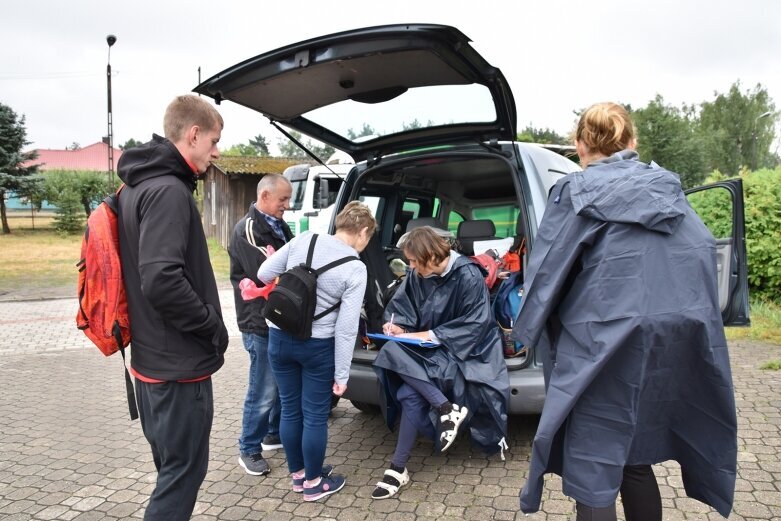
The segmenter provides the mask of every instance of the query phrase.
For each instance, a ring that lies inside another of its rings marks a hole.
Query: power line
[[[78,71],[64,72],[22,73],[10,73],[0,74],[0,81],[7,80],[36,80],[59,79],[80,78],[87,77],[102,76],[102,73],[96,72]]]

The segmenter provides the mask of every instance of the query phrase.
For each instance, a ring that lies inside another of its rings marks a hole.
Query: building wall
[[[256,192],[257,184],[263,175],[251,174],[225,174],[217,168],[212,166],[207,172],[203,187],[203,226],[207,238],[215,237],[219,244],[227,249],[234,226],[247,212],[250,204],[257,199]]]

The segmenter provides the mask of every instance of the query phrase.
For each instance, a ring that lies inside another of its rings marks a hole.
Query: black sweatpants
[[[648,465],[624,466],[623,478],[620,490],[626,521],[662,521],[662,510],[660,493],[652,467]],[[576,521],[616,521],[616,504],[606,507],[596,508],[577,503],[576,508],[577,516]]]
[[[187,383],[170,382],[151,384],[136,380],[136,390],[140,421],[145,436],[151,446],[154,463],[158,472],[156,487],[152,493],[144,517],[145,521],[185,521],[190,519],[196,500],[198,491],[206,475],[209,455],[209,440],[213,417],[213,395],[211,378],[199,382]]]

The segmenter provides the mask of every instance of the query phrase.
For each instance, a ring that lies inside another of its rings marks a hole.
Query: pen
[[[392,313],[390,319],[389,323],[388,332],[390,334],[392,334],[392,329],[394,317],[394,313]]]

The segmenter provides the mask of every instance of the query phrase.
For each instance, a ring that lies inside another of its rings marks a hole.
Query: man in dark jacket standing
[[[270,468],[261,451],[282,448],[279,436],[279,424],[281,407],[276,383],[268,361],[268,327],[262,313],[266,299],[260,298],[244,301],[239,285],[242,279],[249,278],[258,286],[263,286],[257,276],[258,269],[270,252],[268,248],[279,249],[292,238],[292,232],[283,220],[283,214],[288,209],[292,193],[292,186],[288,179],[280,175],[266,175],[257,184],[257,201],[251,204],[248,212],[235,226],[229,247],[231,282],[234,288],[235,305],[239,329],[242,333],[243,344],[250,357],[249,377],[243,412],[242,432],[239,441],[239,464],[250,475],[264,475],[270,472]]]
[[[208,465],[209,440],[213,416],[213,399],[211,377],[224,363],[223,355],[228,343],[228,334],[223,322],[217,289],[199,213],[193,195],[197,179],[219,155],[217,147],[224,121],[214,107],[196,96],[178,96],[169,104],[164,117],[164,138],[154,135],[150,142],[125,152],[118,165],[118,175],[126,185],[119,196],[119,223],[120,249],[131,324],[132,348],[131,372],[135,377],[141,426],[150,445],[158,476],[145,513],[145,520],[189,520]]]

